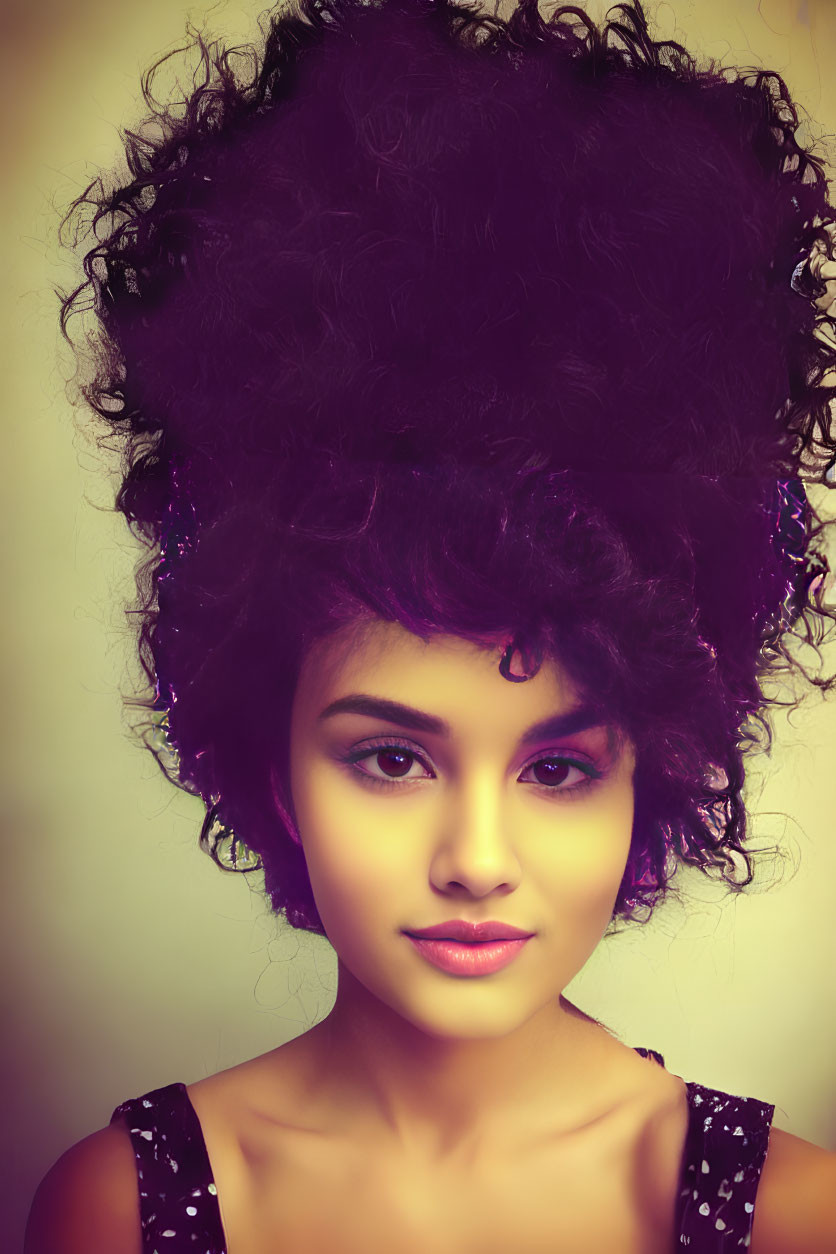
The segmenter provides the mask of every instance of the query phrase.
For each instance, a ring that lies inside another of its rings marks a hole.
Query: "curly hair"
[[[449,0],[298,0],[266,18],[263,47],[247,49],[252,73],[240,72],[240,53],[189,33],[200,59],[192,93],[179,105],[156,102],[150,70],[141,85],[150,116],[125,138],[128,173],[95,180],[69,209],[62,225],[85,243],[84,281],[61,297],[64,335],[71,315],[92,311],[91,373],[78,390],[102,424],[101,444],[123,460],[116,505],[150,553],[137,568],[138,650],[150,688],[129,702],[147,714],[141,735],[172,782],[205,800],[201,845],[228,868],[263,866],[270,903],[294,926],[322,933],[294,823],[288,776],[290,709],[301,662],[314,641],[367,616],[397,622],[426,640],[445,632],[479,643],[500,631],[534,668],[554,657],[637,746],[634,833],[611,924],[648,918],[683,862],[742,890],[754,877],[742,795],[745,753],[770,743],[768,681],[794,671],[825,692],[835,683],[805,666],[832,629],[821,522],[801,482],[831,482],[836,446],[830,422],[836,355],[822,264],[834,256],[834,217],[822,161],[800,143],[798,111],[778,74],[702,66],[677,42],[653,42],[640,3],[616,5],[600,29],[576,6],[559,7],[546,22],[533,0],[521,0],[506,21]]]

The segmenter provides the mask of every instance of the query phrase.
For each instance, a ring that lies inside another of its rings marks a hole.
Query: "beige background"
[[[54,238],[59,209],[119,153],[117,129],[136,120],[139,73],[182,37],[186,15],[235,40],[254,34],[257,9],[231,3],[187,8],[176,0],[113,4],[99,0],[21,0],[0,10],[4,182],[2,284],[3,405],[2,518],[6,597],[0,617],[5,720],[2,751],[4,1020],[2,1054],[4,1137],[10,1160],[2,1167],[2,1248],[16,1251],[36,1180],[69,1144],[106,1123],[117,1102],[173,1080],[190,1082],[288,1040],[328,1012],[335,992],[335,958],[326,941],[280,929],[244,878],[222,874],[196,847],[202,808],[167,784],[151,758],[129,743],[118,691],[131,692],[137,673],[121,607],[131,594],[135,549],[121,517],[107,513],[114,494],[93,448],[77,435],[63,389],[72,364],[58,340],[52,284],[71,282]],[[647,928],[603,945],[568,992],[627,1041],[661,1049],[670,1069],[687,1078],[777,1103],[776,1125],[836,1149],[836,842],[836,697],[825,707],[814,698],[791,723],[777,717],[773,757],[760,763],[750,791],[756,836],[783,836],[801,868],[771,892],[728,901],[697,878],[688,910],[667,909]],[[677,0],[648,8],[659,34],[735,64],[777,68],[823,132],[836,132],[836,0]]]

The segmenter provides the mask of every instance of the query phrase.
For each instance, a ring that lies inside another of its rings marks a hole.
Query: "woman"
[[[701,71],[679,44],[653,42],[640,6],[621,6],[603,32],[578,8],[558,9],[547,23],[526,0],[503,22],[439,0],[309,0],[272,22],[251,80],[204,47],[206,82],[129,144],[130,183],[87,189],[98,242],[86,255],[87,284],[65,299],[65,322],[90,290],[103,331],[86,397],[125,451],[120,507],[152,551],[140,573],[141,653],[152,686],[146,740],[175,783],[207,800],[202,841],[222,864],[263,867],[271,904],[294,927],[326,935],[338,954],[338,998],[329,1017],[287,1045],[189,1086],[173,1083],[119,1105],[110,1124],[70,1149],[42,1182],[30,1216],[26,1252],[185,1250],[543,1251],[836,1250],[836,1156],[771,1126],[772,1105],[681,1080],[652,1049],[630,1049],[562,993],[605,935],[649,916],[684,863],[745,889],[755,870],[741,798],[746,753],[768,740],[766,682],[788,671],[832,689],[804,655],[830,621],[824,533],[801,482],[827,482],[836,447],[830,424],[832,213],[821,163],[796,140],[797,114],[778,76]]]

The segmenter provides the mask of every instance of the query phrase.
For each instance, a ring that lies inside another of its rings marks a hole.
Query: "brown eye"
[[[389,785],[395,786],[399,781],[412,783],[416,780],[434,778],[427,763],[414,751],[396,743],[394,744],[373,745],[352,753],[343,759],[351,768],[366,783],[385,787]],[[418,766],[423,773],[411,773],[414,766]]]
[[[410,768],[414,755],[403,750],[391,749],[378,750],[375,755],[378,765],[386,774],[390,774],[394,777],[399,778],[407,774]]]
[[[538,760],[527,767],[520,778],[521,782],[534,783],[551,791],[557,795],[574,794],[592,785],[600,778],[602,773],[590,764],[586,765],[558,756],[551,756]],[[529,774],[533,775],[532,779],[525,778]]]
[[[541,759],[530,768],[534,773],[538,783],[550,786],[554,786],[564,783],[567,777],[572,769],[580,770],[571,763],[560,759]]]

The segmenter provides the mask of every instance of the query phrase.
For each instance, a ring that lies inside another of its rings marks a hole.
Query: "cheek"
[[[327,929],[329,914],[334,921],[351,917],[360,926],[364,917],[373,917],[376,907],[392,910],[394,890],[412,883],[420,868],[408,865],[410,842],[405,838],[403,805],[390,808],[383,804],[370,805],[368,797],[331,769],[313,770],[308,773],[299,772],[294,790],[294,803],[310,881],[316,903]]]
[[[622,879],[631,843],[633,816],[632,789],[614,793],[602,801],[579,806],[556,825],[550,839],[538,841],[540,877],[547,896],[559,910],[580,919],[588,917],[594,925],[599,914],[609,914]]]

